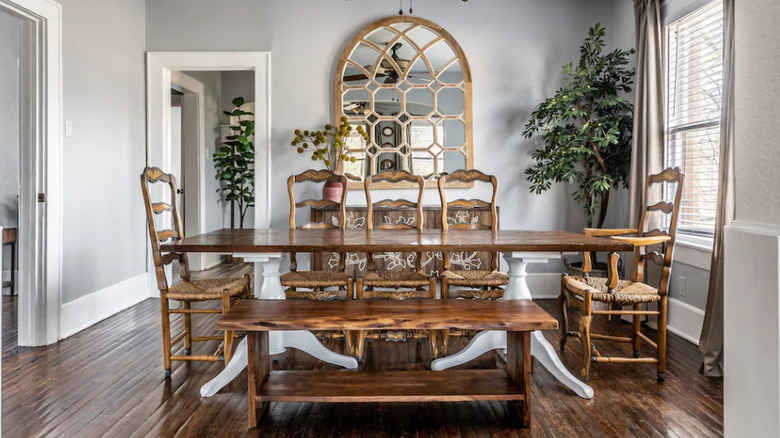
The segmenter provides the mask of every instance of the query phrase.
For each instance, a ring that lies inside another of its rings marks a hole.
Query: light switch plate
[[[66,120],[65,123],[65,136],[68,137],[72,137],[73,135],[73,126],[72,121],[68,120]]]

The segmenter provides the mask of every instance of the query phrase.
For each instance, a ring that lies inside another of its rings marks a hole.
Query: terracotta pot
[[[332,181],[326,181],[323,186],[322,193],[322,199],[337,202],[341,202],[343,192],[344,188],[340,182]]]

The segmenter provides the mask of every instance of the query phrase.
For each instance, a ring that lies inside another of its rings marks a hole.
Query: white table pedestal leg
[[[351,369],[358,369],[358,363],[355,358],[336,353],[328,349],[309,331],[271,331],[269,335],[269,353],[273,355],[283,353],[286,347],[295,348],[305,352],[323,361]],[[249,253],[247,254],[234,254],[235,257],[240,257],[249,262],[255,262],[255,294],[257,299],[287,299],[280,281],[280,268],[283,257],[281,253],[265,254]],[[230,363],[214,378],[202,386],[200,392],[203,397],[210,397],[236,378],[247,365],[247,342],[245,338],[238,345]],[[259,269],[262,265],[262,276]]]
[[[571,389],[580,397],[588,399],[593,397],[594,393],[592,389],[575,377],[565,368],[553,347],[544,337],[540,331],[533,331],[531,337],[531,355],[557,379],[567,387]],[[505,290],[503,299],[531,299],[530,291],[526,280],[528,263],[546,263],[549,259],[562,257],[560,253],[516,252],[503,254],[505,259],[509,265],[509,282]],[[493,349],[506,349],[506,333],[499,331],[484,331],[476,335],[462,351],[452,355],[434,360],[431,366],[433,370],[444,370],[470,361]]]

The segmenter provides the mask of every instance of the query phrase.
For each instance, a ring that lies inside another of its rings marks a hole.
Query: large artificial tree
[[[584,208],[588,227],[592,227],[598,209],[597,227],[602,228],[606,216],[611,189],[620,187],[627,188],[630,165],[633,116],[633,105],[620,94],[630,92],[635,71],[629,64],[629,58],[635,51],[618,49],[604,53],[605,28],[598,24],[590,28],[587,36],[580,48],[580,59],[577,65],[570,63],[563,66],[563,84],[552,97],[546,99],[535,108],[522,134],[528,138],[541,131],[544,146],[533,152],[534,164],[525,171],[532,192],[539,194],[549,189],[553,182],[567,182],[578,186],[573,196]]]

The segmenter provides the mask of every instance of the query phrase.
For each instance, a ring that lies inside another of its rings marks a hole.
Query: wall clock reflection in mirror
[[[362,29],[347,44],[337,66],[334,84],[336,121],[345,115],[352,125],[363,125],[369,135],[368,142],[357,136],[347,141],[349,154],[358,160],[354,163],[344,163],[343,171],[366,177],[392,164],[395,170],[404,170],[421,175],[473,168],[471,75],[468,62],[460,46],[449,33],[435,23],[416,17],[401,16],[382,19]],[[464,187],[472,184],[448,183],[450,187]]]

